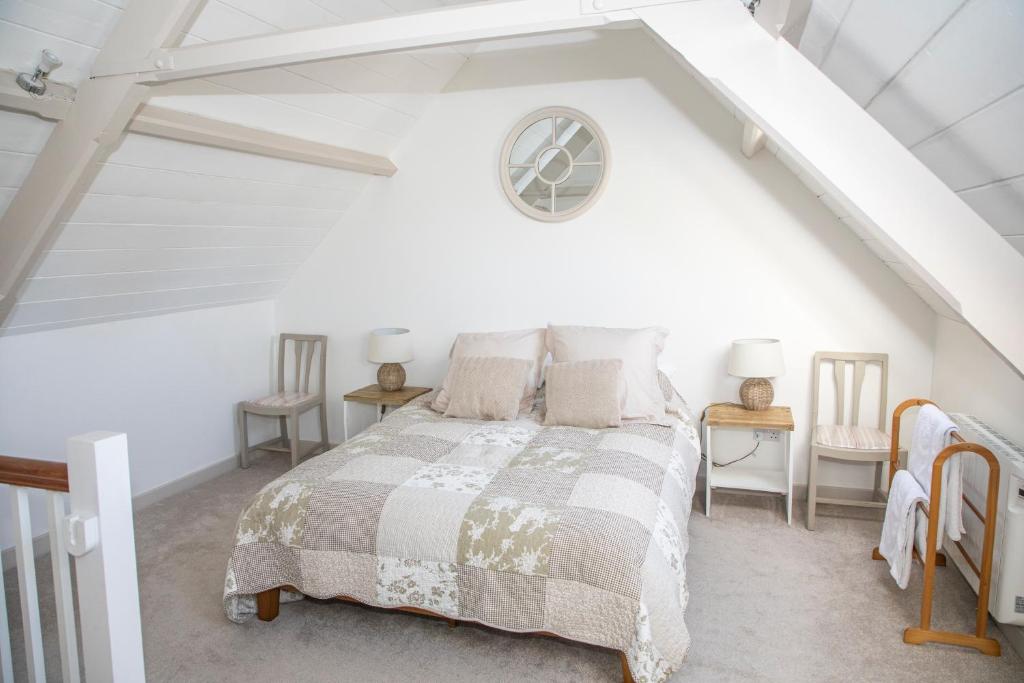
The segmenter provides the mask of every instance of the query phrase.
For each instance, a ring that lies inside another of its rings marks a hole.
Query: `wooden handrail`
[[[0,484],[6,484],[18,486],[64,492],[69,492],[68,472],[67,463],[5,456],[0,456]]]

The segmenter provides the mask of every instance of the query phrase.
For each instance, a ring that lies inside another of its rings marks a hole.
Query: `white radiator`
[[[984,445],[997,457],[1000,467],[1000,478],[991,590],[988,610],[995,620],[1003,624],[1024,626],[1024,450],[974,416],[952,413],[950,417],[958,426],[962,436],[968,441]],[[961,456],[964,463],[964,493],[979,510],[984,512],[989,468],[983,459],[973,454],[966,453]],[[964,522],[967,532],[961,542],[966,550],[976,562],[980,559],[983,536],[983,526],[976,516],[964,506]],[[944,543],[943,547],[977,593],[978,579],[953,543]]]

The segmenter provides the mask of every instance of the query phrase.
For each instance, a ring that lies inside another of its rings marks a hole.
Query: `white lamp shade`
[[[746,378],[763,378],[776,377],[784,374],[785,369],[781,346],[781,342],[777,339],[740,339],[734,341],[731,348],[728,365],[728,373],[734,376]]]
[[[413,352],[412,336],[409,329],[402,328],[382,328],[371,331],[369,342],[368,361],[375,363],[402,363],[412,361],[414,357]]]

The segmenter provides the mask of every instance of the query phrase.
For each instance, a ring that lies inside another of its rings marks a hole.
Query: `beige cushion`
[[[623,364],[620,359],[599,359],[586,361],[553,363],[546,369],[546,408],[545,425],[560,425],[590,428],[621,427],[621,408],[624,397]]]
[[[547,346],[555,362],[570,362],[588,360],[616,358],[622,361],[625,392],[622,414],[622,420],[660,421],[664,419],[665,399],[659,384],[657,362],[668,333],[662,328],[625,329],[569,326],[549,326],[547,332]]]
[[[450,353],[450,359],[469,357],[494,357],[526,359],[532,362],[531,370],[521,398],[521,410],[530,410],[540,383],[544,360],[547,354],[545,343],[545,330],[540,328],[514,331],[486,333],[462,333],[457,336]],[[441,388],[431,405],[434,410],[445,413],[449,402],[450,389],[447,376]]]
[[[280,392],[252,401],[247,402],[247,404],[260,407],[292,407],[311,399],[315,398],[316,394],[301,392]]]
[[[450,417],[489,420],[513,420],[518,416],[522,395],[533,366],[533,361],[519,358],[491,357],[466,357],[452,359],[445,385],[449,386],[449,403],[443,415]]]
[[[835,425],[818,425],[816,429],[815,438],[816,443],[827,447],[866,450],[889,450],[891,445],[890,436],[884,432],[874,428],[863,426]]]

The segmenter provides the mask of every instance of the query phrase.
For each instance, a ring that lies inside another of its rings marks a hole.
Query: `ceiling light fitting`
[[[43,49],[41,56],[40,61],[34,73],[30,74],[26,72],[17,74],[16,83],[24,90],[35,95],[41,95],[45,93],[46,89],[46,79],[52,71],[60,67],[63,63],[61,59],[54,53],[47,49]]]

